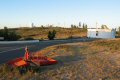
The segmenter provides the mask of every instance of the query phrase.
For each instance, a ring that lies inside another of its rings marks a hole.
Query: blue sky
[[[120,0],[0,0],[0,27],[8,26],[9,27],[15,27],[26,26],[30,26],[32,22],[37,26],[42,25],[52,24],[56,25],[69,26],[72,24],[74,24],[78,25],[79,22],[83,22],[87,23],[89,27],[95,27],[96,22],[98,22],[99,25],[105,24],[111,27],[112,28],[120,26],[120,4],[119,6]]]

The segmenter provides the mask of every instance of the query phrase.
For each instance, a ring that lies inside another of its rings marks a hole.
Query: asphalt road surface
[[[20,57],[24,56],[25,50],[26,49],[24,49],[27,45],[30,51],[31,52],[35,52],[40,50],[49,46],[61,44],[68,43],[81,42],[92,41],[95,39],[70,39],[68,40],[60,40],[46,41],[42,41],[35,43],[21,44],[0,44],[0,64],[6,63],[7,62],[18,57]]]

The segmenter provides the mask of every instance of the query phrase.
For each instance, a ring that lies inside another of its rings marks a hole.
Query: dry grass
[[[56,37],[58,39],[64,39],[68,38],[72,35],[74,37],[81,37],[86,36],[87,32],[88,31],[78,28],[73,29],[69,28],[65,28],[51,27],[53,28],[49,27],[45,27],[47,28],[25,28],[16,30],[16,32],[22,36],[22,38],[30,37],[36,39],[48,39],[48,37],[47,36],[49,31],[55,30],[57,32]]]
[[[1,71],[0,76],[6,74],[6,75],[10,75],[10,74],[16,78],[12,77],[11,79],[30,80],[120,80],[120,50],[119,46],[120,42],[119,38],[114,40],[102,40],[90,42],[65,44],[57,45],[46,48],[36,53],[35,56],[41,55],[43,54],[49,57],[51,57],[57,60],[58,60],[58,64],[49,66],[41,67],[39,72],[34,72],[28,71],[25,75],[21,75],[16,71],[18,70],[13,70],[12,73],[8,70],[4,68],[6,68],[5,66],[1,68],[0,69]],[[5,77],[5,80],[10,79],[6,77]],[[13,73],[17,72],[16,73],[16,74]],[[117,50],[116,48],[117,45]]]

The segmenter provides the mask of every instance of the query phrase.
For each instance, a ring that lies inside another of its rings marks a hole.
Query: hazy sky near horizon
[[[120,26],[120,0],[0,0],[0,27],[6,26],[11,27],[29,26],[33,23],[37,26],[49,24],[59,25],[66,26],[71,26],[69,25],[74,24],[78,25],[79,21],[80,22],[88,24],[89,27],[95,27],[97,21],[99,25],[105,24],[113,28],[116,27]]]

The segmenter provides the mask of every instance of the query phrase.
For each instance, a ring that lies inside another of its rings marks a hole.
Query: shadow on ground
[[[58,61],[58,63],[53,65],[43,66],[39,67],[40,73],[45,71],[59,69],[61,67],[65,66],[66,65],[74,65],[74,63],[77,63],[84,60],[85,58],[85,57],[81,55],[77,55],[73,56],[72,55],[70,56],[60,56],[53,58]]]

